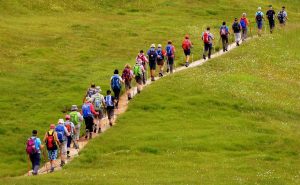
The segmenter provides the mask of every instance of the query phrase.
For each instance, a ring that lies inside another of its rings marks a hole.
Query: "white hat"
[[[246,16],[246,13],[241,14],[244,16]]]
[[[160,44],[159,43],[157,47],[160,48],[163,46]]]
[[[151,44],[150,48],[151,46],[151,48],[155,48],[155,44]]]
[[[58,124],[63,124],[64,122],[64,120],[63,119],[59,119],[58,122]]]
[[[261,10],[261,7],[258,7],[258,10]]]
[[[77,111],[78,110],[77,105],[72,105],[71,110],[72,111]]]
[[[96,90],[97,92],[101,92],[102,91],[100,86],[96,86]]]

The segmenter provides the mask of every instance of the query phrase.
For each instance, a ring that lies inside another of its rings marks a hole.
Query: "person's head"
[[[273,9],[272,5],[269,5],[269,9],[272,10]]]
[[[90,97],[86,97],[85,99],[85,103],[89,103],[91,98]]]
[[[140,50],[140,54],[143,54],[145,52],[142,50]]]
[[[155,48],[155,44],[153,44],[155,43],[151,44],[150,49],[154,50]]]
[[[136,64],[141,64],[142,62],[143,61],[139,58],[138,57]]]
[[[119,73],[118,69],[115,69],[114,72],[114,74],[119,74]]]
[[[128,63],[127,65],[126,63],[125,68],[130,69],[131,67]]]
[[[246,13],[243,13],[242,16],[243,17],[245,18],[246,17]]]
[[[206,30],[209,31],[210,31],[210,27],[207,27]]]
[[[50,124],[50,129],[55,129],[55,124]]]
[[[102,91],[100,86],[96,86],[96,93],[98,93]]]
[[[282,6],[282,10],[285,10],[285,6]]]
[[[159,51],[160,50],[162,49],[162,45],[160,44],[159,43],[157,47]]]
[[[64,122],[64,120],[62,118],[58,120],[58,124],[63,124]]]
[[[185,39],[189,39],[189,35],[187,33],[185,36]]]
[[[172,44],[172,41],[170,40],[166,43],[171,44]]]
[[[226,22],[224,20],[222,24],[224,27],[226,24]]]
[[[261,7],[258,7],[258,11],[261,11]]]
[[[91,88],[95,88],[95,83],[91,83]]]
[[[70,120],[70,115],[66,115],[65,118],[66,120]]]
[[[107,90],[107,95],[110,95],[111,94],[111,90]]]
[[[37,136],[37,130],[33,130],[32,132],[32,136]]]
[[[238,18],[235,18],[234,21],[237,22],[238,22]]]
[[[71,111],[77,111],[78,109],[77,105],[72,105],[71,107]]]

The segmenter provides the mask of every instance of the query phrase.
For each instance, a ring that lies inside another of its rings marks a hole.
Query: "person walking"
[[[164,61],[166,55],[166,51],[162,49],[162,45],[160,44],[158,44],[157,51],[157,64],[159,67],[159,71],[160,69],[159,73],[159,77],[163,77]]]
[[[142,77],[143,78],[142,80],[144,85],[146,84],[147,76],[147,63],[149,62],[146,56],[145,55],[143,50],[140,50],[139,54],[137,55],[136,59],[137,63],[139,59],[143,62],[142,63],[144,69]]]
[[[53,172],[55,167],[54,164],[54,162],[57,158],[57,153],[58,147],[60,144],[59,140],[58,139],[57,133],[55,131],[55,125],[51,123],[50,128],[46,133],[44,137],[43,141],[46,145],[46,146],[48,153],[48,158],[50,162],[50,172]]]
[[[133,71],[131,70],[131,66],[128,64],[126,64],[124,69],[122,73],[122,80],[124,81],[125,85],[126,92],[127,94],[128,100],[131,100],[132,98],[131,87],[131,83],[133,76]]]
[[[114,97],[116,98],[116,107],[118,110],[118,106],[120,94],[123,81],[121,77],[120,78],[118,69],[116,69],[114,70],[114,74],[111,78],[111,89],[112,89],[114,93]]]
[[[210,27],[207,27],[206,31],[202,33],[202,37],[201,37],[204,43],[204,46],[203,59],[206,60],[206,55],[208,52],[208,59],[212,58],[211,57],[212,46],[212,42],[214,39],[214,37],[212,33],[210,33]]]
[[[145,70],[142,64],[142,63],[141,59],[138,59],[138,60],[134,66],[133,68],[133,72],[137,85],[137,93],[140,93],[142,89],[143,83],[143,71]]]
[[[262,32],[262,31],[264,16],[263,12],[261,11],[261,7],[258,7],[258,10],[255,15],[255,19],[257,24],[258,32],[258,36],[261,36]]]
[[[33,130],[32,132],[32,136],[27,140],[26,147],[26,151],[31,162],[32,168],[32,175],[37,175],[38,173],[39,168],[40,164],[40,158],[41,150],[43,149],[43,145],[41,144],[41,140],[37,136],[38,133],[37,130]]]
[[[285,26],[287,19],[288,21],[288,16],[286,10],[285,11],[285,6],[282,6],[282,10],[278,13],[277,17],[279,21],[281,27]]]
[[[236,45],[238,46],[240,45],[239,41],[240,43],[241,37],[241,32],[242,28],[238,20],[238,18],[235,18],[233,25],[232,23],[232,28],[235,38]]]
[[[65,162],[67,151],[67,136],[70,136],[70,134],[67,129],[64,125],[64,120],[59,118],[58,123],[55,129],[59,142],[60,157],[61,161],[60,165],[62,168],[65,164]]]
[[[66,121],[64,122],[64,126],[66,127],[69,134],[67,137],[67,158],[70,158],[70,148],[72,140],[73,135],[76,133],[75,127],[73,123],[70,120],[70,115],[66,115],[65,117]],[[74,143],[76,147],[77,144],[78,143]]]
[[[100,86],[97,86],[96,89],[96,94],[93,95],[91,99],[91,101],[95,109],[95,110],[98,114],[99,115],[94,115],[94,133],[101,133],[101,121],[104,117],[104,108],[105,102],[104,97],[101,93],[100,94],[101,90]]]
[[[107,95],[105,97],[105,103],[107,111],[108,118],[110,126],[113,126],[114,111],[114,107],[115,97],[111,95],[111,91],[109,90],[107,90]]]
[[[84,104],[82,106],[82,114],[85,122],[86,128],[86,134],[85,138],[88,139],[92,139],[93,126],[94,122],[94,115],[98,115],[99,113],[96,112],[92,103],[91,104],[92,99],[87,97]]]
[[[191,53],[192,43],[189,38],[189,35],[185,35],[185,37],[182,43],[182,46],[184,54],[186,58],[185,59],[185,66],[188,67],[189,65],[190,57]]]
[[[229,34],[229,29],[226,25],[226,24],[225,20],[222,24],[222,26],[220,28],[220,34],[222,42],[223,52],[228,51],[228,41],[229,43],[228,39],[230,32]]]
[[[174,68],[175,53],[176,51],[174,45],[173,45],[171,40],[170,39],[167,43],[167,45],[165,49],[166,50],[167,62],[167,72],[171,71],[170,72],[172,75]]]
[[[249,21],[246,16],[246,13],[243,13],[241,18],[240,20],[240,24],[242,28],[242,34],[241,38],[242,36],[242,41],[244,41],[247,37],[248,28],[249,24]]]
[[[155,74],[156,66],[157,58],[157,54],[155,44],[151,44],[150,48],[147,53],[149,64],[150,71],[151,81],[155,81]]]
[[[79,141],[81,126],[82,120],[83,122],[83,117],[80,113],[79,111],[78,113],[78,109],[77,105],[72,105],[71,108],[71,112],[69,113],[70,117],[70,121],[75,125],[75,129],[74,138],[77,142]]]
[[[86,97],[92,97],[92,95],[96,93],[96,87],[95,83],[92,83],[90,88],[88,88],[84,97],[83,98],[83,102],[84,102]]]
[[[272,34],[275,27],[275,16],[276,14],[274,10],[273,9],[272,4],[271,6],[270,4],[269,9],[266,13],[267,18],[269,22],[270,32]]]

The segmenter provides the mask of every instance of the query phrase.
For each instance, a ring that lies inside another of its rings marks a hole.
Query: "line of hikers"
[[[135,64],[132,68],[129,64],[125,65],[121,75],[119,75],[119,70],[115,69],[110,81],[111,90],[108,89],[105,96],[101,94],[101,88],[92,83],[85,93],[80,113],[77,105],[72,105],[69,113],[65,115],[65,119],[59,119],[57,125],[51,124],[42,141],[38,137],[37,129],[32,131],[32,136],[27,140],[26,147],[28,158],[31,162],[33,175],[37,175],[40,164],[40,156],[42,153],[45,160],[47,154],[43,153],[44,143],[48,152],[48,159],[50,162],[50,172],[54,172],[54,162],[57,158],[59,150],[60,162],[61,167],[65,165],[65,160],[70,157],[70,153],[71,143],[73,142],[74,148],[79,149],[78,141],[80,140],[81,126],[84,120],[85,126],[85,139],[92,139],[92,133],[101,133],[102,123],[102,119],[107,117],[110,126],[113,126],[114,114],[114,110],[118,109],[121,90],[124,83],[128,101],[132,99],[133,95],[131,82],[135,79],[137,86],[137,93],[140,93],[147,80],[147,68],[149,65],[150,73],[150,77],[151,81],[155,81],[156,64],[159,66],[159,77],[164,77],[164,66],[167,62],[167,72],[173,73],[175,56],[176,51],[172,41],[168,41],[164,50],[159,43],[156,48],[155,44],[151,44],[150,48],[145,56],[143,49],[138,53]],[[234,33],[236,45],[239,46],[241,38],[243,40],[247,39],[247,33],[249,25],[249,21],[246,16],[246,13],[243,13],[241,19],[235,18],[232,27],[232,32]],[[206,56],[211,57],[212,47],[214,37],[208,26],[206,30],[202,33],[201,38],[204,44],[203,59],[206,60]],[[185,57],[185,66],[188,67],[190,63],[190,57],[193,44],[190,40],[189,35],[185,35],[184,39],[182,42],[182,47]],[[222,40],[223,52],[228,51],[228,37],[230,33],[225,20],[219,30],[220,38]],[[271,34],[275,26],[275,12],[271,5],[267,13]],[[258,31],[260,36],[263,23],[264,17],[260,7],[255,15]],[[284,26],[287,19],[287,14],[283,6],[277,16],[280,24]],[[115,95],[113,96],[111,89]]]

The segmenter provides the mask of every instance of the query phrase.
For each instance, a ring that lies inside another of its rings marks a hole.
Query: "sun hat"
[[[261,10],[261,7],[258,7],[258,10]]]
[[[72,111],[77,111],[78,110],[77,105],[72,105],[71,110]]]
[[[70,115],[66,115],[65,118],[66,120],[70,120]]]
[[[160,44],[159,43],[157,47],[160,48],[163,46]]]
[[[58,120],[58,124],[63,124],[64,122],[64,120],[62,118]]]
[[[151,44],[150,48],[151,46],[151,48],[155,48],[155,44]]]
[[[96,86],[96,91],[101,92],[102,91],[100,86]]]

